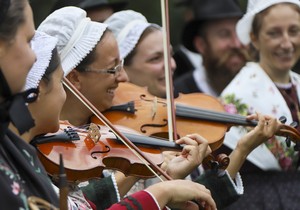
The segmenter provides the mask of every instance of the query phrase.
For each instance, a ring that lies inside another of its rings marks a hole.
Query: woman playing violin
[[[102,34],[98,35],[98,37],[102,35],[101,40],[97,45],[96,50],[97,55],[100,50],[100,55],[102,55],[103,54],[101,50],[102,48],[109,49],[113,52],[113,56],[114,60],[118,59],[118,49],[115,40],[114,40],[112,35],[108,32],[104,32],[103,36]],[[89,24],[88,27],[94,27],[91,29],[95,29],[97,33],[100,29],[104,31],[106,28],[106,26],[102,24],[94,23],[90,21],[84,17],[83,20],[87,20]],[[76,11],[76,14],[78,14],[78,17],[74,17],[74,12],[71,12],[73,20],[75,18],[82,18],[85,13],[84,11],[76,8],[67,8],[70,9],[65,11],[67,11],[71,10],[72,11]],[[119,186],[116,186],[120,192],[122,197],[122,186],[122,184],[120,180],[116,177],[118,185]],[[110,195],[112,199],[116,199],[115,200],[103,201],[102,202],[102,206],[105,202],[109,203],[113,203],[117,201],[115,195]],[[201,144],[200,148],[204,147],[204,154],[207,148],[207,144]],[[204,141],[199,137],[198,136],[194,137],[190,136],[194,138],[200,142]],[[105,103],[110,100],[110,93],[106,94],[103,94],[103,97],[108,95],[108,100],[103,103]],[[114,193],[115,190],[110,190],[109,193],[105,192],[102,194],[110,194]],[[88,115],[86,115],[85,123],[87,123],[90,115],[89,113]],[[183,143],[184,141],[187,145],[189,143],[187,142],[192,140],[190,138],[187,140],[182,140]],[[71,119],[71,123],[74,118],[79,117],[74,115]],[[101,192],[97,192],[97,194],[92,197],[97,197],[100,193]],[[72,105],[81,105],[77,102]],[[103,75],[110,79],[109,75]],[[65,12],[63,8],[60,12]],[[58,16],[61,17],[59,13],[59,11],[56,12],[58,12]],[[100,188],[98,183],[96,187]],[[90,191],[91,186],[87,191],[90,192]],[[198,144],[194,147],[198,148]],[[132,180],[136,181],[136,177]],[[39,27],[43,27],[43,24]],[[108,56],[110,58],[111,56],[112,55]],[[101,203],[101,202],[102,201],[96,203]],[[104,209],[107,206],[103,207]],[[52,15],[56,15],[55,13]],[[123,185],[125,184],[127,183],[123,183]],[[102,76],[102,74],[99,75]],[[87,33],[86,36],[88,35]],[[105,59],[108,60],[110,59]],[[194,148],[193,151],[195,150]],[[121,181],[124,182],[126,181]]]
[[[163,65],[164,66],[162,43],[162,33],[157,25],[156,26],[147,22],[145,17],[138,13],[133,11],[121,11],[114,14],[105,21],[113,32],[117,38],[121,56],[124,58],[124,67],[129,77],[129,81],[140,86],[147,86],[150,93],[159,97],[164,97],[165,91],[165,85],[163,82],[159,83],[159,79],[164,77]],[[258,80],[256,85],[249,84],[243,80],[243,82],[232,83],[230,89],[227,93],[233,92],[234,93],[238,92],[240,97],[248,101],[259,99],[254,97],[253,99],[251,89],[247,86],[255,87],[259,87]],[[240,134],[233,136],[229,136],[227,139],[230,144],[234,138],[235,142],[231,147],[233,150],[236,146],[236,142],[243,136]],[[234,159],[235,151],[234,151],[231,157],[231,162],[239,163]],[[269,103],[261,103],[262,107],[266,108]],[[249,91],[248,99],[246,99],[245,90]],[[243,209],[250,206],[248,204],[238,208]],[[271,114],[268,110],[264,109],[264,112]],[[262,157],[258,152],[256,157]],[[261,164],[266,161],[259,161],[258,164]],[[175,65],[172,60],[172,68]],[[261,92],[261,98],[265,98]],[[228,171],[232,171],[229,165]],[[255,192],[250,195],[256,196]],[[264,196],[257,196],[258,199]],[[254,81],[256,77],[251,77]],[[295,42],[295,46],[297,46],[297,42]],[[251,151],[256,147],[252,147]],[[246,190],[249,186],[245,186]],[[250,198],[248,202],[252,202]],[[240,28],[243,28],[242,23]],[[277,115],[279,118],[281,115]],[[235,150],[239,150],[237,147]],[[225,151],[229,154],[230,152]],[[252,75],[248,72],[250,76]],[[245,153],[249,154],[250,152]]]
[[[118,87],[118,83],[126,81],[127,77],[126,73],[122,67],[116,41],[109,30],[107,32],[106,25],[95,23],[85,19],[85,12],[77,8],[64,8],[51,14],[40,26],[38,30],[43,31],[59,38],[58,48],[62,61],[63,69],[68,78],[80,92],[84,95],[101,111],[103,111],[111,106],[114,95],[114,90]],[[230,177],[235,177],[243,160],[239,157],[247,156],[252,149],[264,141],[278,129],[279,125],[275,119],[264,116],[257,117],[256,115],[251,117],[261,120],[259,125],[249,134],[242,138],[240,145],[232,156],[235,161],[230,167],[229,176],[226,172],[222,177],[213,178],[205,177],[208,185],[214,181],[214,185],[210,185],[212,189],[220,189],[220,185],[225,186],[222,190],[224,196],[220,196],[220,190],[214,190],[213,195],[220,207],[227,205],[235,200],[239,195]],[[194,134],[178,140],[178,143],[185,143],[192,148],[186,155],[182,154],[169,163],[167,169],[171,174],[175,169],[171,167],[181,161],[185,167],[195,163],[194,167],[201,162],[203,158],[206,154],[207,146],[199,135]],[[67,90],[67,98],[62,111],[62,119],[68,119],[72,124],[81,125],[88,123],[92,113]],[[61,30],[62,25],[74,32],[67,34]],[[182,178],[188,174],[181,173],[180,175],[176,170],[177,178]],[[94,197],[88,194],[87,197],[94,201]],[[269,127],[263,122],[270,121]],[[85,23],[84,31],[82,27]],[[248,138],[253,138],[250,142]],[[125,194],[127,190],[122,190]],[[189,168],[188,173],[192,170]],[[91,42],[87,44],[87,40]],[[150,189],[155,186],[154,184]]]
[[[261,1],[249,0],[247,12],[239,21],[236,28],[238,37],[243,43],[249,45],[255,61],[247,63],[224,90],[221,95],[227,103],[236,104],[237,100],[244,109],[243,111],[252,113],[255,111],[263,112],[276,117],[285,116],[288,124],[295,122],[299,125],[300,120],[299,117],[300,79],[299,75],[291,71],[300,56],[300,6],[299,1],[295,0],[282,1],[270,0],[259,0]],[[228,209],[297,209],[300,198],[298,193],[293,193],[298,191],[300,183],[299,162],[299,153],[294,149],[294,145],[285,144],[285,139],[275,136],[252,152],[247,158],[247,162],[242,169],[243,179],[246,186],[245,196],[238,202]],[[224,144],[228,148],[232,149],[240,136],[247,132],[246,130],[238,127],[233,127],[225,138]]]
[[[63,73],[56,47],[56,39],[40,32],[37,32],[33,41],[32,45],[36,52],[37,60],[30,72],[27,78],[26,89],[37,88],[38,86],[39,92],[38,100],[29,104],[29,108],[36,123],[36,125],[27,133],[23,135],[25,140],[29,141],[36,136],[49,132],[55,132],[59,127],[59,116],[61,109],[66,97],[65,92],[62,85]],[[198,197],[200,200],[208,203],[207,208],[215,209],[215,205],[208,191],[201,185],[187,181],[169,181],[152,186],[145,191],[140,192],[131,196],[131,199],[136,199],[144,210],[146,204],[148,209],[154,209],[163,208],[166,204],[171,205],[190,205],[184,202]],[[81,194],[71,192],[71,193],[68,199],[69,203],[69,209],[92,209],[92,203],[88,203]],[[120,204],[116,204],[108,209],[120,209],[125,208]],[[132,201],[125,199],[122,203],[128,203],[128,205],[133,205]],[[164,196],[161,196],[162,191],[166,190]],[[38,48],[41,44],[43,44],[43,48]],[[199,189],[195,193],[193,188]],[[186,189],[190,186],[190,190]],[[177,200],[175,201],[170,202],[172,200]]]

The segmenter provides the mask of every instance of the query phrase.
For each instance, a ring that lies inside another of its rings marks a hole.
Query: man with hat
[[[103,22],[110,16],[115,12],[122,10],[127,6],[128,2],[124,1],[120,2],[110,2],[107,0],[84,0],[77,6],[83,9],[87,12],[87,16],[91,18],[92,21],[101,22]]]
[[[174,53],[173,58],[175,59],[176,63],[176,69],[173,75],[173,79],[175,80],[183,75],[188,72],[192,71],[200,66],[202,62],[202,59],[200,54],[189,50],[180,43],[174,50]],[[188,22],[192,20],[194,18],[194,14],[193,1],[196,1],[194,0],[179,0],[175,3],[175,7],[179,9],[183,10],[182,15],[184,23],[183,25]]]
[[[240,8],[234,0],[199,0],[193,1],[194,15],[194,19],[188,22],[184,28],[182,38],[183,45],[190,51],[200,53],[202,57],[203,61],[201,66],[193,71],[186,74],[175,80],[174,84],[176,92],[186,93],[201,92],[214,96],[218,96],[221,92],[237,73],[244,65],[248,58],[245,46],[242,45],[237,36],[235,30],[236,23],[243,14]]]

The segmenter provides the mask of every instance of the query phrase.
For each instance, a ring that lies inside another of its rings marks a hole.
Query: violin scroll
[[[286,125],[284,124],[286,121],[286,117],[283,116],[279,118],[279,120],[282,124],[283,123],[282,127],[277,133],[276,131],[276,135],[287,137],[285,141],[288,148],[289,146],[290,148],[292,140],[295,144],[294,149],[295,151],[299,151],[300,149],[300,134],[298,130],[296,128],[298,125],[298,123],[294,121],[290,125]]]
[[[208,168],[215,172],[217,172],[219,169],[224,170],[227,168],[230,162],[230,161],[229,157],[225,154],[221,153],[223,154],[219,154],[215,157],[212,155],[207,156],[203,161],[203,166],[205,169],[209,169]]]

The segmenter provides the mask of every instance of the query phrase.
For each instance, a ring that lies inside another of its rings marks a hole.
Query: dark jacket
[[[199,92],[202,93],[203,91],[198,88],[194,79],[193,75],[193,71],[192,71],[183,75],[174,81],[174,95],[176,95],[179,93],[185,93],[183,94]]]
[[[0,144],[0,175],[1,195],[0,197],[1,209],[29,209],[28,203],[28,199],[31,195],[42,199],[57,207],[59,206],[59,202],[58,197],[53,188],[47,174],[38,158],[34,148],[9,130],[7,130],[5,135]]]

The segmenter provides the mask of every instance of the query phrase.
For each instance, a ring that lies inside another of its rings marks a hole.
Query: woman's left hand
[[[245,152],[246,156],[247,155],[258,146],[266,141],[275,135],[275,134],[281,127],[281,122],[275,118],[267,115],[264,115],[257,113],[247,116],[248,121],[249,120],[258,120],[258,123],[256,127],[239,140],[238,145],[238,147],[242,148]]]

